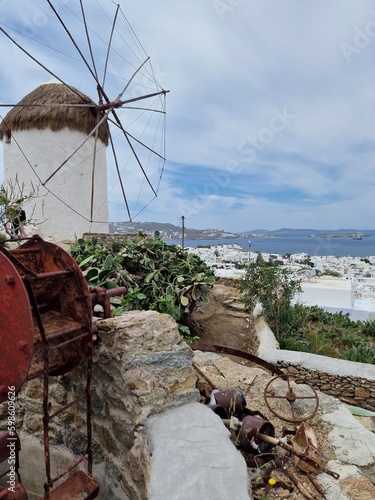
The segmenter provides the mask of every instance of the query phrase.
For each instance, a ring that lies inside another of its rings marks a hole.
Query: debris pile
[[[318,395],[311,386],[287,373],[273,377],[259,368],[251,368],[243,361],[234,363],[230,360],[213,353],[195,351],[194,366],[198,375],[197,385],[201,395],[201,402],[207,405],[222,418],[223,422],[231,432],[233,442],[242,454],[246,461],[254,499],[267,499],[286,498],[292,499],[351,498],[368,498],[364,496],[343,496],[341,486],[352,480],[345,471],[341,476],[341,466],[335,456],[335,449],[330,448],[327,437],[329,430],[319,411],[319,399],[335,399],[328,396]],[[359,478],[360,474],[356,470],[355,474],[362,484],[368,484],[371,490],[375,486],[365,477]],[[240,378],[244,382],[235,387],[227,384],[235,382]],[[236,374],[231,373],[233,367],[238,370]],[[251,380],[248,376],[249,372],[254,374]]]

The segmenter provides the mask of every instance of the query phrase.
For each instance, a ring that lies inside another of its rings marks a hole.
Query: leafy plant
[[[78,239],[76,243],[71,245],[70,252],[85,275],[85,279],[90,287],[103,287],[108,289],[120,286],[128,286],[134,282],[128,272],[124,270],[122,265],[123,259],[120,253],[115,253],[104,244],[100,244],[96,238],[86,240],[82,239]]]
[[[362,323],[362,331],[363,335],[365,335],[371,337],[375,339],[375,321],[366,321]]]
[[[356,346],[352,346],[348,351],[341,351],[342,356],[351,361],[373,364],[375,363],[375,349],[372,347],[370,347],[364,343],[362,343]]]
[[[290,320],[291,301],[296,293],[301,290],[301,280],[295,278],[293,273],[289,268],[280,266],[267,265],[263,262],[251,264],[248,268],[245,276],[241,281],[239,287],[245,307],[252,313],[257,303],[260,302],[262,306],[264,314],[277,339],[279,340]]]
[[[0,227],[1,225],[7,235],[12,238],[16,238],[18,237],[11,221],[19,216],[18,210],[23,206],[29,205],[27,211],[28,213],[27,219],[21,222],[25,225],[32,223],[34,214],[35,206],[30,206],[31,203],[40,197],[38,187],[32,185],[26,190],[25,184],[20,182],[16,173],[14,178],[0,184]],[[42,224],[45,221],[37,220],[38,224]]]
[[[174,245],[168,245],[158,237],[154,238],[146,237],[136,243],[129,240],[126,245],[116,248],[116,252],[110,246],[100,242],[95,238],[87,240],[78,240],[71,248],[71,254],[85,273],[86,279],[90,286],[104,286],[108,288],[123,285],[128,286],[128,292],[114,312],[115,316],[133,309],[151,309],[168,314],[179,323],[180,331],[185,338],[192,338],[188,326],[188,318],[198,303],[202,301],[208,302],[207,296],[215,281],[212,270],[197,256],[189,253]]]

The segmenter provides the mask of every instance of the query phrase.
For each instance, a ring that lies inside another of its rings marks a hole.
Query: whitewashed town
[[[302,294],[295,299],[309,305],[317,305],[331,312],[342,311],[349,314],[353,320],[375,320],[375,256],[363,258],[361,257],[311,256],[305,253],[281,255],[262,253],[263,261],[276,260],[292,269],[302,280]],[[240,279],[246,271],[240,268],[239,264],[248,264],[257,260],[259,253],[244,249],[238,244],[223,244],[206,247],[188,248],[189,252],[199,255],[209,266],[213,268],[216,276],[235,279]]]

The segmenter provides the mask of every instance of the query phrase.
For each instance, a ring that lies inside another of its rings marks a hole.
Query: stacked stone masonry
[[[334,375],[320,371],[310,370],[300,365],[295,365],[285,362],[278,362],[278,366],[287,369],[290,374],[297,376],[311,385],[316,390],[338,398],[340,400],[351,405],[356,406],[375,411],[375,381],[347,376],[342,376]]]
[[[288,370],[293,375],[300,377],[308,383],[316,390],[335,397],[345,403],[375,411],[375,374],[374,365],[365,364],[332,358],[315,354],[280,350],[279,345],[272,331],[263,317],[260,313],[255,326],[259,341],[258,356],[263,359]]]
[[[150,470],[150,457],[143,429],[145,423],[150,416],[170,408],[200,400],[196,386],[196,376],[192,366],[193,351],[181,338],[176,324],[170,316],[153,311],[131,311],[119,317],[98,321],[97,328],[99,342],[95,349],[93,370],[92,393],[94,476],[101,484],[99,499],[126,500],[142,500],[147,498]],[[36,379],[24,384],[18,396],[16,406],[16,427],[21,439],[21,465],[23,469],[23,482],[31,499],[38,498],[42,493],[45,479],[44,466],[42,406],[43,396],[43,379]],[[84,400],[77,405],[63,412],[50,426],[50,439],[53,470],[60,472],[68,467],[74,459],[86,453],[86,406]],[[50,378],[50,389],[49,412],[53,413],[85,392],[85,362],[81,364],[66,375]],[[6,429],[7,407],[5,403],[0,406],[0,431]]]
[[[92,238],[96,238],[99,241],[106,244],[113,245],[113,243],[117,243],[121,245],[126,245],[127,241],[132,241],[135,243],[139,242],[140,240],[144,238],[144,235],[137,233],[128,233],[124,234],[116,233],[83,233],[83,239],[87,240]]]

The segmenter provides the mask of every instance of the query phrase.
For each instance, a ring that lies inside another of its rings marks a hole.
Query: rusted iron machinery
[[[92,427],[91,394],[92,354],[94,328],[92,318],[94,305],[99,304],[103,307],[104,317],[108,317],[110,313],[109,297],[126,293],[127,289],[123,287],[107,291],[100,288],[90,290],[78,266],[72,257],[59,246],[45,241],[37,235],[26,239],[24,243],[15,249],[9,250],[0,245],[0,326],[1,338],[0,361],[0,403],[7,400],[9,388],[13,388],[17,394],[24,383],[37,377],[43,377],[43,414],[46,481],[44,487],[44,499],[61,499],[65,494],[75,495],[68,498],[92,499],[98,495],[99,485],[92,477]],[[87,443],[86,454],[65,471],[55,477],[51,477],[51,464],[49,434],[49,424],[53,419],[83,398],[86,398]],[[49,377],[66,374],[84,360],[86,364],[86,394],[49,415]],[[87,473],[79,471],[57,487],[53,486],[85,460],[87,463]]]
[[[274,453],[273,448],[279,446],[285,450],[289,456],[294,456],[294,461],[297,468],[306,474],[311,483],[324,498],[324,490],[315,477],[314,473],[324,472],[337,479],[341,476],[326,467],[322,462],[314,432],[309,424],[293,415],[294,421],[302,422],[295,435],[290,445],[285,436],[281,439],[275,438],[275,428],[267,418],[259,412],[249,409],[243,392],[235,388],[227,388],[222,390],[216,389],[212,390],[206,405],[213,410],[234,433],[236,446],[241,450],[247,463],[251,468],[254,464],[258,469],[261,463],[266,467],[266,474],[275,467],[281,469],[307,499],[313,500],[312,496],[308,493],[296,476],[290,471],[282,459]],[[271,461],[270,467],[265,466]],[[290,384],[289,391],[293,390]],[[296,400],[305,398],[296,397]],[[284,487],[289,488],[285,483]],[[285,432],[289,434],[290,430]]]
[[[254,485],[256,488],[263,487],[266,495],[274,483],[291,492],[295,486],[307,500],[312,500],[316,497],[311,496],[297,476],[290,470],[282,454],[276,454],[273,448],[277,446],[283,448],[287,460],[294,456],[295,466],[304,473],[317,491],[325,498],[325,491],[315,477],[315,473],[324,472],[338,480],[339,474],[327,468],[322,462],[314,432],[312,428],[306,421],[314,416],[317,412],[319,400],[317,393],[306,381],[282,372],[276,367],[248,353],[221,346],[210,346],[206,344],[199,344],[199,349],[239,356],[261,365],[268,369],[273,373],[281,373],[269,381],[264,392],[265,402],[269,410],[279,418],[286,421],[301,424],[297,431],[291,431],[283,428],[283,438],[278,440],[275,436],[275,429],[271,422],[258,411],[252,411],[247,405],[245,395],[241,390],[234,388],[218,389],[197,365],[193,363],[193,367],[204,382],[198,380],[197,385],[201,395],[201,401],[222,419],[223,423],[230,428],[235,444],[241,451],[248,466],[260,470],[264,465],[264,472],[256,478]],[[293,485],[272,478],[271,473],[275,468],[283,472]],[[290,434],[295,434],[291,444],[286,436]],[[198,344],[194,344],[194,348],[198,349]],[[269,483],[270,478],[273,482]]]
[[[319,398],[316,391],[307,381],[287,373],[272,378],[267,384],[264,391],[265,402],[268,407],[275,415],[283,420],[294,423],[304,422],[310,419],[317,413],[319,406]]]
[[[262,359],[250,353],[231,348],[224,346],[206,344],[202,342],[190,344],[192,350],[200,350],[206,352],[212,352],[235,356],[242,358],[257,364],[277,375],[270,380],[266,386],[264,392],[265,403],[273,414],[286,421],[296,423],[305,421],[311,419],[316,413],[319,407],[319,398],[315,389],[305,380],[300,377],[286,373],[277,366]],[[204,379],[206,377],[195,364],[195,368]],[[220,408],[216,411],[220,415]],[[301,390],[298,389],[299,383],[301,386]]]

